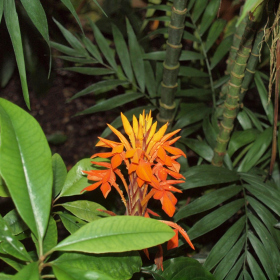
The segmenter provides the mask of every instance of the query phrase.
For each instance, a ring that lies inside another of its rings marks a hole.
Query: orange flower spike
[[[178,233],[178,229],[174,229],[173,231],[175,232],[175,236],[174,234],[173,238],[170,239],[167,244],[167,250],[174,249],[172,248],[177,248],[179,244]]]
[[[147,138],[146,144],[148,144],[154,135],[157,127],[157,120],[151,127],[151,129],[149,133],[148,140]]]
[[[100,141],[94,146],[99,147],[103,147],[114,148],[116,146],[122,145],[121,143],[109,140],[99,137],[98,137]]]
[[[132,128],[128,120],[125,115],[121,113],[121,117],[124,129],[127,135],[128,135],[133,148],[135,148],[135,136]]]
[[[154,134],[154,135],[150,141],[150,142],[146,151],[147,154],[149,154],[151,150],[154,146],[155,144],[161,140],[167,129],[168,125],[168,123],[167,123],[161,127],[158,132]]]
[[[136,137],[137,137],[138,133],[138,128],[139,126],[137,118],[133,115],[133,130]]]
[[[120,140],[126,149],[126,150],[130,150],[131,148],[131,147],[128,141],[127,140],[123,135],[123,134],[116,129],[112,126],[109,124],[107,124],[109,127],[113,132]]]

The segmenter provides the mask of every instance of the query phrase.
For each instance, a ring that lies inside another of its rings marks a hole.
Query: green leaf
[[[212,149],[214,149],[216,144],[216,141],[219,131],[216,129],[215,128],[210,121],[210,116],[205,116],[203,122],[203,131],[206,139]]]
[[[43,37],[44,39],[47,43],[49,46],[49,39],[48,24],[45,12],[39,0],[20,0],[29,17],[33,23],[34,25]]]
[[[243,112],[245,112],[251,120],[254,125],[258,130],[262,132],[263,130],[262,125],[258,118],[257,117],[251,110],[246,107],[244,107],[243,110]]]
[[[3,251],[7,254],[11,256],[20,260],[27,261],[31,261],[31,259],[29,255],[21,242],[16,239],[7,223],[6,222],[2,217],[0,214],[0,244]]]
[[[217,13],[220,5],[220,0],[214,0],[210,1],[206,7],[206,8],[203,15],[200,26],[200,31],[199,29],[200,36],[204,36],[203,35],[207,29],[208,29],[215,17],[217,17]]]
[[[242,111],[238,112],[237,116],[237,120],[238,120],[243,130],[248,130],[253,128],[252,122],[251,121],[248,115],[243,109]]]
[[[0,115],[1,119],[0,152],[0,172],[7,185],[9,191],[19,213],[25,222],[39,240],[43,238],[47,227],[51,204],[52,180],[51,153],[47,141],[41,128],[35,119],[22,109],[4,99],[0,99]]]
[[[81,115],[90,114],[103,111],[107,111],[118,107],[128,103],[132,101],[136,100],[144,96],[142,93],[124,93],[126,94],[121,94],[113,97],[107,100],[105,100],[81,112],[76,114],[75,116]]]
[[[61,1],[68,9],[74,17],[76,20],[82,32],[83,32],[83,30],[78,14],[76,12],[75,8],[73,6],[71,1],[69,0],[61,0]]]
[[[200,100],[203,101],[210,100],[212,95],[211,96],[212,92],[210,89],[206,89],[197,88],[193,89],[179,90],[176,92],[176,96],[181,97],[179,96],[186,97],[191,97],[196,99],[200,101]]]
[[[0,273],[0,280],[12,280],[13,275],[9,275],[4,273]],[[1,19],[0,21],[1,23]]]
[[[56,56],[59,58],[63,60],[64,60],[80,64],[92,64],[97,63],[97,59],[96,61],[95,59],[90,57],[88,58],[71,57],[67,56]]]
[[[61,212],[57,212],[64,226],[71,235],[79,229],[86,224],[86,222],[70,214]]]
[[[273,124],[273,107],[272,102],[268,102],[268,93],[266,87],[265,87],[260,75],[258,71],[257,71],[254,76],[254,78],[261,100],[264,110],[267,116],[270,123],[271,124]]]
[[[14,209],[12,210],[6,214],[3,218],[6,222],[12,232],[13,235],[17,235],[21,233],[27,229],[29,228],[27,226],[21,218],[16,210],[17,209]]]
[[[165,224],[155,220],[142,217],[122,216],[117,216],[100,219],[92,222],[84,226],[76,232],[59,243],[54,249],[61,251],[78,251],[92,253],[121,252],[135,250],[139,250],[160,244],[172,238],[174,234],[173,230]]]
[[[98,46],[96,46],[91,42],[89,38],[88,39],[85,35],[82,37],[82,41],[84,44],[89,53],[100,63],[103,64],[103,61],[99,51],[97,47]]]
[[[125,73],[129,80],[130,81],[132,82],[134,78],[130,59],[129,54],[126,43],[122,34],[118,28],[113,24],[112,27],[112,29],[116,51],[117,53]]]
[[[243,189],[239,186],[234,185],[215,190],[210,192],[197,199],[185,206],[179,209],[179,211],[175,214],[174,219],[176,222],[179,220],[204,211],[211,209],[220,204],[224,202],[235,195]]]
[[[272,139],[272,127],[270,127],[266,129],[266,130],[256,137],[256,139],[252,146],[242,161],[237,170],[240,172],[246,172],[250,170],[258,161],[270,146]]]
[[[26,73],[24,57],[22,43],[21,35],[18,18],[17,11],[16,13],[15,1],[6,0],[2,0],[4,1],[4,13],[5,21],[12,43],[16,59],[20,77],[23,94],[25,102],[29,110],[30,110],[30,105],[28,89],[26,77]]]
[[[181,53],[180,58],[179,56],[179,61],[183,61],[196,60],[204,59],[204,58],[203,54],[191,51],[183,50]]]
[[[144,62],[142,56],[142,51],[140,46],[137,40],[136,36],[128,19],[126,19],[127,30],[128,36],[128,40],[130,57],[132,65],[135,75],[136,79],[141,90],[143,93],[145,90],[145,75]]]
[[[150,62],[148,61],[144,61],[145,73],[145,79],[146,87],[150,97],[152,98],[156,97],[157,93],[156,82],[153,69]]]
[[[104,92],[105,89],[107,91],[115,88],[118,86],[122,85],[126,85],[130,82],[126,81],[116,80],[104,80],[106,81],[101,81],[91,85],[81,91],[77,93],[72,97],[68,100],[68,102],[79,97],[86,95],[93,92],[96,93],[94,94]]]
[[[118,67],[115,60],[113,51],[109,46],[105,38],[100,31],[96,25],[91,21],[90,20],[90,25],[94,33],[95,39],[101,51],[108,62],[116,72],[118,69]]]
[[[38,266],[38,263],[36,262],[32,262],[26,266],[15,275],[12,279],[15,280],[39,280],[40,278]]]
[[[115,72],[114,70],[105,68],[91,67],[66,67],[62,69],[66,70],[71,71],[83,74],[90,75],[95,75],[93,76],[99,75],[103,75],[114,74]]]
[[[269,253],[268,254],[263,245],[259,240],[258,238],[254,236],[252,232],[248,232],[248,238],[258,257],[260,261],[264,268],[265,272],[266,272],[269,279],[272,280],[277,279],[278,273],[274,265],[272,264]]]
[[[207,7],[208,1],[206,0],[196,0],[195,3],[195,5],[193,9],[192,16],[193,21],[196,22],[199,18],[203,12],[206,7]]]
[[[161,11],[166,11],[171,12],[171,6],[165,5],[150,5],[143,8],[144,9],[153,9]]]
[[[280,216],[280,201],[279,197],[280,192],[274,189],[273,189],[266,184],[259,180],[253,176],[245,173],[244,172],[241,176],[242,180],[243,180],[250,184],[251,185],[245,185],[246,189],[259,199],[273,211],[279,216]]]
[[[244,199],[240,199],[233,201],[221,207],[207,215],[200,220],[193,226],[191,228],[188,232],[189,238],[192,240],[216,228],[222,224],[235,214],[240,208],[244,206]]]
[[[137,252],[124,252],[126,253],[105,254],[97,255],[81,253],[66,253],[62,254],[59,258],[53,261],[52,264],[59,265],[67,265],[76,268],[82,269],[86,271],[90,270],[102,272],[116,280],[126,280],[130,279],[135,272],[139,272],[142,264],[141,258]]]
[[[55,198],[60,192],[66,179],[67,174],[67,170],[62,158],[61,157],[59,154],[55,153],[52,157],[52,161],[53,177],[53,198]]]
[[[133,121],[132,120],[134,114],[136,117],[144,111],[142,110],[146,110],[148,113],[151,109],[152,112],[155,108],[156,107],[148,106],[144,106],[140,107],[137,107],[125,112],[125,115],[129,121]],[[117,129],[121,127],[123,125],[122,123],[121,116],[120,116],[116,118],[110,125]],[[112,132],[108,126],[101,135],[100,137],[105,138],[112,133]]]
[[[115,279],[97,270],[91,270],[93,269],[86,270],[78,268],[75,268],[67,264],[65,265],[59,264],[57,265],[53,265],[52,267],[55,275],[58,280],[95,280],[100,279],[109,280],[113,280]]]
[[[228,153],[230,157],[240,148],[254,141],[259,133],[260,132],[255,129],[247,129],[249,130],[241,131],[235,131],[232,135],[229,144],[228,149]]]
[[[209,162],[211,162],[213,157],[214,153],[211,147],[203,140],[203,141],[187,138],[185,139],[180,140],[180,142],[183,143],[200,156]]]
[[[83,170],[87,171],[91,170],[95,170],[95,169],[91,163],[92,159],[88,158],[79,161],[68,173],[65,181],[61,191],[59,195],[59,197],[78,195],[81,194],[81,191],[90,184],[87,179],[85,175],[84,176],[82,172]],[[95,158],[94,161],[104,161],[104,159],[99,158]]]
[[[178,74],[179,76],[194,77],[209,77],[209,74],[199,70],[192,67],[185,66],[181,66],[179,70],[179,74]]]
[[[3,17],[4,5],[4,0],[0,0],[0,22],[1,24],[2,15]]]
[[[207,186],[215,184],[227,183],[232,182],[239,180],[239,176],[236,172],[222,167],[218,167],[210,165],[201,165],[199,166],[195,166],[190,168],[187,172],[183,174],[186,179],[186,182],[179,185],[184,189],[189,189],[197,187]],[[203,176],[200,175],[203,174]]]
[[[0,197],[10,197],[10,194],[8,189],[5,183],[1,177],[0,175]]]
[[[259,265],[252,255],[251,255],[249,251],[247,253],[247,262],[250,268],[252,274],[254,278],[254,280],[259,280],[266,279],[266,277],[263,272]]]
[[[223,40],[219,45],[216,50],[212,58],[211,57],[211,62],[210,69],[212,70],[221,60],[229,51],[231,47],[233,39],[233,35],[229,36],[228,36],[225,38]]]
[[[210,252],[203,266],[210,271],[211,270],[218,264],[220,260],[226,256],[232,247],[236,242],[239,238],[245,226],[246,219],[244,215],[238,221],[234,223],[220,239],[215,245]]]
[[[237,260],[244,246],[246,240],[246,236],[247,235],[243,234],[236,243],[226,255],[222,260],[217,267],[214,272],[214,277],[215,275],[216,279],[224,279],[224,278],[228,273],[233,266],[234,264]]]
[[[17,271],[20,271],[24,266],[26,262],[22,261],[19,260],[11,256],[7,255],[7,253],[1,248],[1,244],[0,246],[0,259],[13,268]]]
[[[100,216],[110,216],[110,215],[100,211],[98,211],[99,209],[103,210],[107,210],[105,208],[99,204],[91,201],[83,200],[78,200],[71,202],[67,202],[61,205],[62,206],[67,210],[69,211],[77,217],[83,220],[90,222],[96,220],[100,218]]]
[[[248,213],[248,216],[249,220],[264,246],[272,261],[272,263],[277,264],[280,258],[280,254],[275,241],[274,240],[274,239],[266,228],[264,224],[256,217],[251,213]]]
[[[177,258],[173,258],[163,262],[163,266],[164,270],[159,269],[158,271],[154,269],[148,271],[153,275],[154,279],[165,280],[215,280],[214,276],[208,271],[204,268],[202,266],[197,260],[191,258],[183,257],[179,257]]]
[[[43,240],[43,252],[44,254],[48,252],[50,250],[57,245],[58,239],[58,234],[56,222],[52,216],[50,216],[49,222],[46,233]]]
[[[226,24],[226,21],[222,19],[218,19],[212,24],[210,29],[208,33],[205,45],[206,52],[208,52],[208,51],[216,41],[222,32]]]
[[[82,54],[78,51],[74,49],[68,47],[58,43],[52,42],[50,42],[51,47],[52,47],[65,54],[76,57],[83,57],[83,54]]]
[[[226,280],[236,280],[238,275],[239,275],[240,272],[243,267],[245,257],[245,253],[243,253],[239,259],[232,268],[225,279]]]

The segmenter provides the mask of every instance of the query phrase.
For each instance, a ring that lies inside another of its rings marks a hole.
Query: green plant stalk
[[[219,134],[217,138],[216,146],[214,150],[214,156],[212,162],[213,166],[222,166],[224,157],[226,153],[227,146],[230,139],[230,134],[234,127],[234,121],[236,117],[239,103],[238,104],[240,91],[246,68],[248,59],[251,51],[253,38],[255,33],[253,29],[254,23],[253,21],[249,21],[248,25],[245,30],[242,39],[241,45],[237,54],[235,62],[233,68],[231,72],[231,77],[229,83],[229,88],[225,103],[224,104],[223,118],[222,120]]]
[[[259,30],[255,39],[251,54],[247,64],[247,66],[241,88],[240,94],[240,98],[239,102],[242,103],[242,102],[251,82],[253,78],[255,73],[256,67],[259,61],[261,45],[264,34],[264,30],[263,28]]]
[[[175,94],[178,86],[177,82],[178,78],[179,66],[180,68],[179,57],[181,52],[182,46],[181,42],[182,36],[184,30],[184,26],[185,16],[187,12],[187,0],[174,0],[172,10],[171,17],[171,21],[169,27],[167,45],[166,51],[166,55],[165,59],[163,63],[164,70],[163,71],[163,77],[161,85],[160,100],[160,109],[159,114],[157,117],[159,124],[163,125],[164,123],[172,121],[174,117],[175,105]]]

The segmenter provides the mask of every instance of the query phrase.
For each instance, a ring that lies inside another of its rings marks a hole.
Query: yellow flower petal
[[[125,147],[127,149],[125,150],[130,150],[131,148],[130,144],[129,143],[125,137],[123,136],[124,135],[112,126],[109,124],[107,124],[114,134],[118,135],[117,136]]]
[[[124,129],[127,135],[128,135],[133,148],[135,148],[135,138],[133,130],[128,120],[125,115],[121,113],[121,117]]]

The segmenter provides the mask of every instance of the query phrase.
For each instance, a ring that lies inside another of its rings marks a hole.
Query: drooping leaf
[[[58,195],[62,188],[66,178],[67,174],[67,170],[62,158],[61,157],[59,154],[55,154],[52,156],[52,160],[53,178],[53,198],[54,198]]]
[[[4,99],[0,99],[1,135],[0,156],[0,172],[6,183],[12,198],[16,206],[18,212],[37,238],[43,238],[47,227],[51,204],[52,180],[51,153],[46,139],[42,130],[36,120],[22,109]]]
[[[142,51],[140,46],[137,40],[136,36],[128,19],[126,19],[127,30],[128,36],[129,49],[130,57],[134,73],[137,81],[142,92],[146,91],[145,90],[145,75],[144,62],[142,56]]]
[[[214,268],[224,256],[226,256],[229,251],[238,239],[243,230],[245,226],[246,219],[244,215],[243,217],[239,218],[239,220],[227,230],[227,231],[214,246],[210,252],[203,266],[210,271],[210,270]]]
[[[135,250],[139,250],[160,244],[172,238],[174,234],[173,230],[166,225],[158,221],[142,217],[122,216],[117,216],[100,219],[89,223],[81,228],[76,232],[59,243],[55,248],[55,250],[64,251],[76,251],[92,253],[98,253],[121,252]]]
[[[43,240],[43,252],[44,254],[48,252],[50,250],[57,245],[58,239],[58,234],[56,222],[52,216],[50,216],[49,222],[46,233]]]
[[[130,81],[132,82],[134,78],[130,59],[129,54],[126,43],[122,34],[118,28],[114,25],[112,25],[112,29],[114,38],[114,41],[116,48],[117,53],[125,73],[129,80]]]
[[[90,270],[103,272],[107,275],[112,277],[116,280],[125,280],[131,279],[132,275],[140,270],[142,263],[141,258],[137,252],[125,252],[127,253],[122,253],[95,255],[91,254],[79,253],[66,253],[62,254],[59,258],[51,262],[56,265],[66,265],[75,268],[83,269],[85,271]]]
[[[204,217],[200,220],[193,226],[191,228],[188,232],[188,234],[191,240],[196,238],[216,228],[227,220],[232,216],[243,206],[244,206],[244,199],[239,199],[234,201],[233,201],[221,207]]]
[[[190,216],[210,209],[213,208],[223,202],[237,194],[237,193],[241,191],[242,187],[234,185],[230,186],[219,189],[206,194],[187,205],[183,207],[175,214],[174,219],[176,221]]]
[[[97,203],[91,201],[83,200],[76,200],[78,201],[67,202],[61,205],[66,209],[76,216],[81,219],[90,222],[100,218],[100,216],[110,216],[110,215],[103,212],[97,210],[107,210],[103,206]]]
[[[189,189],[197,187],[207,186],[215,184],[227,183],[232,182],[239,180],[239,175],[234,171],[229,170],[225,168],[212,166],[213,165],[199,165],[201,166],[196,166],[189,168],[187,172],[183,174],[186,179],[186,182],[179,185],[184,189]]]
[[[90,114],[98,112],[110,110],[114,108],[116,108],[120,106],[143,97],[143,94],[141,93],[127,93],[119,95],[118,95],[111,98],[107,100],[105,100],[81,112],[76,114],[75,116],[80,115]]]
[[[23,94],[26,105],[30,111],[30,107],[29,94],[27,84],[25,64],[23,51],[21,35],[18,18],[17,11],[16,13],[15,1],[6,0],[2,0],[4,1],[4,13],[5,21],[12,43],[16,59],[20,77]]]

